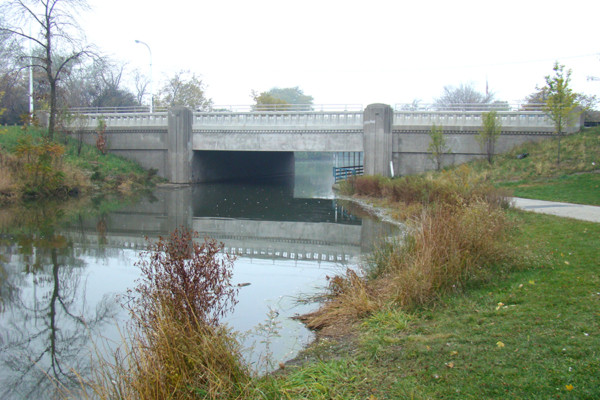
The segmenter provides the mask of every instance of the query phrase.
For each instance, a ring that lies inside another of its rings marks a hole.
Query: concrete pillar
[[[381,175],[387,177],[391,176],[390,167],[390,163],[392,160],[392,133],[393,111],[389,105],[381,104],[371,104],[364,111],[363,121],[364,167],[364,173],[367,175]]]
[[[169,108],[168,115],[167,151],[166,178],[172,183],[192,183],[192,160],[193,156],[192,137],[192,131],[193,115],[192,110],[185,107],[177,107]]]

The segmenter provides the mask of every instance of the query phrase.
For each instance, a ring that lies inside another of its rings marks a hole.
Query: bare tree
[[[148,77],[144,75],[137,69],[134,72],[134,79],[135,93],[136,99],[139,104],[143,104],[143,98],[147,93],[150,81]]]
[[[86,0],[8,0],[1,7],[2,15],[7,17],[6,26],[0,27],[0,31],[5,32],[22,39],[29,40],[38,47],[39,51],[29,55],[23,55],[34,68],[42,69],[49,84],[49,106],[50,110],[48,132],[49,140],[53,139],[56,122],[57,108],[57,91],[58,83],[64,74],[68,72],[69,66],[86,54],[90,54],[90,48],[82,46],[76,34],[80,31],[76,21],[77,12],[88,8]],[[31,26],[31,32],[37,33],[29,33],[27,27]]]
[[[489,92],[485,93],[478,92],[473,86],[472,84],[461,84],[457,87],[449,85],[444,87],[443,94],[439,98],[435,99],[435,105],[439,108],[445,109],[451,106],[462,105],[466,109],[481,109],[480,105],[492,104],[494,98],[494,94]]]

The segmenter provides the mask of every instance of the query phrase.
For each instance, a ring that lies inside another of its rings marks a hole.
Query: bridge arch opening
[[[192,168],[192,180],[195,182],[217,182],[243,180],[261,180],[293,177],[295,172],[295,161],[294,152],[270,152],[264,151],[260,152],[244,151],[193,151]]]

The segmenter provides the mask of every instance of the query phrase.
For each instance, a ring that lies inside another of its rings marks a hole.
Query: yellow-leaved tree
[[[553,69],[554,74],[545,76],[547,97],[544,106],[544,110],[549,117],[554,123],[556,133],[558,141],[557,164],[560,165],[560,140],[569,127],[571,127],[579,116],[578,108],[577,95],[569,86],[571,74],[571,70],[564,71],[565,66],[555,62]]]

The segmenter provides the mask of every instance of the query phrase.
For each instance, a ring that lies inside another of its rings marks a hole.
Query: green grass
[[[544,200],[557,201],[600,206],[600,173],[581,173],[583,174],[567,175],[542,181],[528,181],[504,182],[499,185],[510,189],[513,191],[514,196],[535,199]]]
[[[155,170],[146,171],[136,162],[108,153],[104,155],[94,146],[84,144],[79,155],[77,149],[77,142],[73,137],[57,134],[56,141],[65,147],[65,152],[62,159],[65,164],[84,173],[97,188],[103,191],[117,190],[128,192],[150,186],[159,181]],[[20,126],[6,127],[0,135],[0,148],[10,153],[14,152],[20,138],[24,135],[29,135],[37,140],[46,133],[43,129],[32,127],[25,132]]]
[[[267,378],[261,389],[266,394],[260,398],[323,399],[327,398],[386,399],[470,399],[493,398],[552,399],[600,399],[600,251],[600,225],[514,211],[513,216],[523,221],[521,232],[514,238],[538,255],[531,266],[504,275],[492,283],[473,288],[465,294],[450,296],[432,308],[419,310],[409,317],[397,310],[376,313],[360,325],[358,336],[342,345],[331,340],[317,346],[316,354],[306,353],[312,361],[281,376]]]
[[[558,142],[555,137],[539,142],[530,142],[516,147],[504,154],[495,155],[493,165],[490,166],[486,160],[480,160],[471,163],[474,169],[480,171],[486,171],[491,179],[496,182],[506,182],[526,180],[536,180],[554,178],[578,173],[593,172],[600,169],[600,126],[586,129],[579,133],[565,136],[561,139],[561,162],[557,165],[557,156]],[[518,154],[529,153],[526,158],[517,159]]]
[[[554,138],[535,143],[531,142],[518,146],[507,153],[495,156],[493,165],[489,165],[486,160],[478,160],[470,164],[474,170],[488,175],[489,179],[498,186],[508,188],[514,191],[514,196],[536,199],[568,202],[581,204],[600,205],[600,136],[600,127],[586,128],[579,133],[563,137],[561,141],[561,162],[557,165],[557,155],[558,141]],[[529,156],[523,159],[517,159],[517,155],[528,152]]]

